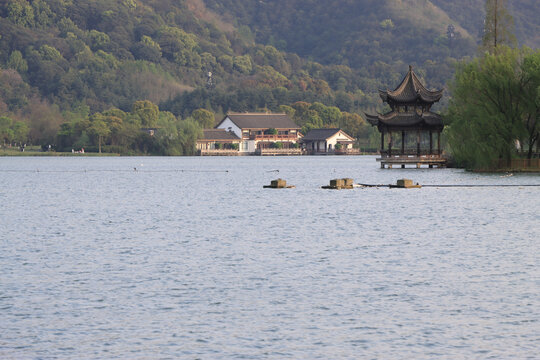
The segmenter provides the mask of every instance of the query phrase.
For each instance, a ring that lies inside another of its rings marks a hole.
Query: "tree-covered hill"
[[[219,116],[228,111],[279,110],[298,102],[323,104],[346,113],[359,113],[381,107],[376,90],[397,85],[410,63],[430,87],[444,87],[453,74],[455,62],[475,54],[484,11],[482,0],[456,0],[452,2],[430,0],[333,0],[329,1],[293,0],[0,0],[0,115],[12,119],[12,127],[19,120],[28,126],[31,142],[51,141],[61,124],[88,118],[92,114],[116,108],[131,115],[135,101],[147,100],[183,120],[197,109],[206,108]],[[538,41],[538,10],[533,0],[522,0],[513,4],[519,38],[527,44],[536,45]],[[313,117],[313,121],[299,120],[307,126],[329,124],[332,120]],[[212,72],[212,83],[208,84],[208,72]]]
[[[373,64],[377,61],[389,63],[397,61],[421,63],[427,59],[448,55],[461,56],[465,53],[470,53],[474,45],[469,34],[432,3],[424,0],[394,1],[367,0],[355,1],[276,0],[272,1],[245,0],[240,2],[233,0],[207,0],[208,4],[217,11],[231,14],[232,19],[249,25],[259,42],[270,43],[281,49],[293,52],[305,57],[310,57],[325,64],[342,64],[357,68]],[[457,24],[457,30],[467,41],[463,41],[451,51],[442,54],[436,42],[445,40],[447,26],[452,23]]]
[[[533,48],[540,48],[540,5],[537,0],[508,0],[509,10],[513,17],[515,26],[514,30],[517,38],[520,44]],[[477,38],[481,36],[483,21],[485,15],[484,0],[455,0],[451,1],[443,0],[431,0],[432,3],[444,11],[470,33]]]

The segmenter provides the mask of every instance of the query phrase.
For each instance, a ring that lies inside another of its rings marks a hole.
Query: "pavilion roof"
[[[369,123],[374,126],[404,127],[415,127],[419,126],[436,127],[442,127],[443,125],[442,117],[438,114],[430,112],[419,113],[415,112],[402,112],[392,111],[391,113],[385,114],[372,115],[366,114],[366,118]]]
[[[423,85],[414,72],[412,66],[409,66],[409,70],[399,86],[394,91],[386,90],[379,90],[379,94],[384,102],[405,103],[412,103],[420,101],[427,103],[433,103],[439,101],[442,96],[443,90],[437,90],[433,91],[429,90]]]

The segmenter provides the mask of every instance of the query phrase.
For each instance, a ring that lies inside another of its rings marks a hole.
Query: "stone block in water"
[[[280,178],[271,181],[271,186],[277,188],[285,188],[287,186],[286,182],[287,181]]]
[[[342,179],[334,179],[330,180],[330,186],[333,187],[340,187],[344,186],[344,180]]]

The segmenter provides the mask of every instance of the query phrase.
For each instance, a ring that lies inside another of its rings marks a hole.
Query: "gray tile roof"
[[[255,113],[232,113],[227,115],[231,120],[234,123],[241,129],[267,129],[271,128],[280,129],[300,129],[300,127],[291,120],[287,114],[277,114]]]
[[[335,128],[323,128],[319,129],[314,129],[309,131],[302,139],[302,141],[320,141],[325,140],[333,136],[339,132],[341,131],[341,129]]]
[[[235,134],[224,129],[204,129],[203,132],[203,138],[200,140],[216,140],[227,141],[240,140],[240,138]]]

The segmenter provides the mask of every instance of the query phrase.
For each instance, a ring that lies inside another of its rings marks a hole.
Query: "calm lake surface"
[[[351,177],[357,182],[389,184],[404,176],[422,184],[540,184],[540,175],[471,174],[457,169],[380,169],[374,157],[232,157],[8,158],[0,158],[0,358],[245,359],[309,359],[538,358],[540,343],[540,187],[386,189],[320,190],[332,178]],[[298,187],[287,191],[261,188],[279,176]]]

